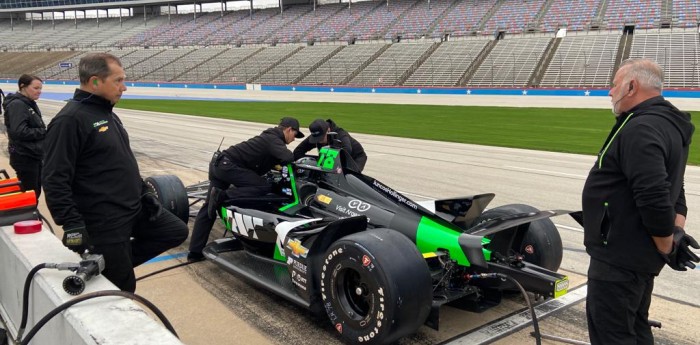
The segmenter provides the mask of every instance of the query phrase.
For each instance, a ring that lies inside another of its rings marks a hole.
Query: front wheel
[[[427,265],[414,243],[402,234],[390,229],[375,229],[361,232],[344,237],[332,244],[326,252],[321,271],[321,291],[323,304],[328,316],[334,327],[348,342],[355,344],[386,344],[413,333],[425,322],[430,311],[432,300],[432,282]]]

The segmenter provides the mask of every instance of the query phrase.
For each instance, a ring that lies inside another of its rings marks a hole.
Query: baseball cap
[[[323,140],[329,128],[328,124],[325,120],[321,119],[315,119],[309,126],[310,133],[309,142],[312,144],[316,144]]]
[[[300,131],[299,127],[299,123],[297,119],[290,117],[285,117],[280,120],[279,126],[287,128],[287,127],[291,127],[292,129],[296,130],[296,133],[295,137],[298,138],[303,138],[305,135]]]

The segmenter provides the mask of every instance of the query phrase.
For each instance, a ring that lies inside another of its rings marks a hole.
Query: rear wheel
[[[184,222],[187,223],[189,219],[189,206],[187,192],[184,185],[178,177],[174,175],[158,175],[149,177],[144,180],[149,189],[156,195],[162,206],[164,208],[174,214]]]
[[[361,232],[344,237],[331,245],[326,252],[321,271],[321,289],[323,304],[328,316],[334,327],[349,343],[385,344],[415,332],[425,321],[430,311],[432,300],[432,281],[425,261],[413,242],[403,235],[391,229],[375,229]]]
[[[517,243],[513,243],[510,249],[522,255],[525,261],[556,272],[559,268],[562,260],[563,252],[562,240],[558,231],[551,219],[547,218],[530,223],[522,236],[516,236],[516,239],[523,239]],[[511,204],[494,208],[486,211],[475,220],[473,224],[476,225],[488,220],[504,216],[523,213],[538,212],[539,210],[531,206],[522,204]],[[491,236],[494,247],[498,247],[497,241],[509,241],[511,237],[511,232],[501,232]],[[500,253],[507,256],[510,253]]]

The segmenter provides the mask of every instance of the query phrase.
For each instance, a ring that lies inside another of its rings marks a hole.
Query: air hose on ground
[[[172,269],[189,265],[193,263],[201,261],[201,260],[197,261],[190,261],[184,262],[155,271],[147,274],[136,279],[136,281],[137,281],[156,275]]]
[[[522,285],[515,279],[505,274],[499,273],[483,273],[481,274],[476,274],[467,276],[471,279],[490,279],[499,278],[509,280],[517,286],[525,300],[528,308],[530,312],[533,324],[534,331],[532,335],[535,339],[536,345],[541,345],[541,341],[542,337],[540,333],[537,317],[529,297],[526,291]]]

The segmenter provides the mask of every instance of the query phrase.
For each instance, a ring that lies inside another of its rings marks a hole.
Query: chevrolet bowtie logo
[[[298,239],[292,239],[287,242],[287,247],[291,249],[292,253],[295,257],[299,257],[306,258],[308,253],[308,249],[304,247]]]

